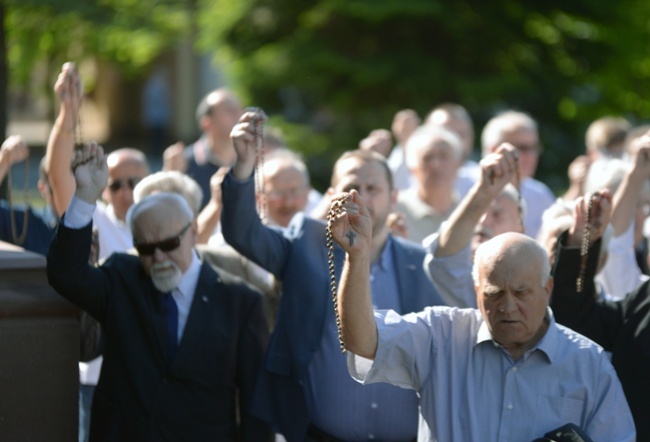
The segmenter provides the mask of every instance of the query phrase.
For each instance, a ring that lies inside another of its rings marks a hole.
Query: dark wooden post
[[[78,381],[79,327],[76,308],[61,297],[48,285],[45,270],[45,257],[28,252],[0,241],[0,441],[43,441],[50,440],[77,441],[78,421]]]

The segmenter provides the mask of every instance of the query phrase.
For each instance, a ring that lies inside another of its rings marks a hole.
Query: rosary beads
[[[594,200],[596,195],[592,194],[588,200],[588,204],[580,250],[580,254],[581,258],[579,272],[576,282],[576,292],[581,293],[584,289],[584,279],[586,271],[591,235],[591,227],[590,225]]]
[[[252,121],[255,147],[255,163],[254,167],[255,173],[254,177],[256,194],[260,195],[264,195],[265,191],[264,169],[264,129],[263,125],[264,119],[264,113],[262,109],[258,107],[247,107],[244,112],[254,112],[256,115]],[[258,213],[262,222],[266,222],[266,198],[258,198],[257,203],[257,207]]]
[[[337,330],[339,342],[342,353],[346,352],[345,344],[342,333],[341,320],[338,309],[337,288],[334,259],[334,243],[332,235],[332,224],[334,220],[343,210],[343,205],[350,199],[351,195],[348,194],[336,200],[332,201],[330,209],[327,215],[326,238],[326,245],[328,249],[328,267],[329,271],[331,292],[336,321]],[[354,239],[357,235],[351,229],[346,236],[349,239],[351,247],[354,243]]]

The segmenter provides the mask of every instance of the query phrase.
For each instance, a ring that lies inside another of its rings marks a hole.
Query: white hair
[[[527,130],[536,134],[538,133],[538,126],[534,119],[529,115],[523,112],[510,110],[499,114],[488,121],[482,132],[481,139],[482,150],[483,156],[487,155],[503,141],[505,133],[521,129]]]
[[[168,192],[157,192],[143,198],[138,202],[132,205],[127,212],[126,219],[126,223],[133,233],[134,222],[142,212],[144,212],[154,206],[159,205],[163,205],[174,208],[178,214],[185,215],[188,220],[193,220],[195,216],[186,199],[178,193]],[[161,224],[167,220],[160,220]]]
[[[419,160],[419,155],[422,150],[428,147],[434,142],[441,141],[448,145],[451,149],[455,158],[459,160],[463,158],[463,148],[461,139],[457,134],[449,130],[439,126],[424,125],[415,130],[413,134],[409,138],[406,144],[406,161],[407,167],[412,168],[417,167]]]
[[[134,189],[133,194],[134,202],[137,203],[145,197],[158,192],[164,192],[180,194],[186,200],[188,204],[194,212],[194,216],[198,215],[201,208],[203,193],[200,187],[196,181],[185,174],[177,171],[163,171],[149,175],[139,182]]]

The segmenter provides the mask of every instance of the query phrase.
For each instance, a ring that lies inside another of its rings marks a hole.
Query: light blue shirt
[[[446,307],[430,307],[419,313],[401,316],[393,311],[375,312],[379,336],[378,348],[374,362],[351,354],[348,358],[348,367],[353,378],[365,383],[384,382],[416,390],[420,396],[420,416],[419,441],[437,441],[528,442],[569,422],[579,425],[594,441],[635,441],[634,423],[618,378],[601,347],[570,329],[556,324],[549,308],[548,313],[550,324],[545,336],[515,363],[507,351],[494,341],[478,310]]]
[[[467,244],[462,250],[453,255],[442,257],[436,257],[435,253],[439,244],[439,233],[435,233],[424,239],[422,243],[427,252],[424,263],[425,272],[438,291],[447,306],[453,306],[461,308],[477,308],[476,293],[472,276],[472,256],[471,243]]]
[[[326,315],[324,335],[319,348],[315,353],[309,365],[309,379],[308,400],[313,411],[312,423],[323,431],[339,439],[350,441],[378,440],[385,441],[408,441],[416,438],[418,417],[418,400],[414,391],[397,388],[386,384],[375,384],[371,386],[363,386],[351,379],[346,366],[346,357],[341,353],[336,326],[333,307],[331,303]],[[392,240],[389,239],[381,254],[380,259],[371,266],[371,290],[373,303],[377,308],[401,310],[392,252]]]

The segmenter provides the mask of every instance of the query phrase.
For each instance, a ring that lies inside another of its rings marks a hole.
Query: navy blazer
[[[304,440],[310,423],[310,415],[304,390],[309,363],[323,336],[327,309],[333,308],[329,278],[325,226],[323,221],[297,216],[285,232],[262,225],[256,211],[253,178],[240,183],[229,173],[222,183],[223,208],[222,213],[222,231],[226,241],[240,253],[274,274],[282,283],[282,296],[275,329],[272,335],[264,367],[254,398],[253,412],[268,422],[290,442]],[[421,310],[427,306],[444,304],[424,272],[425,251],[420,245],[394,237],[393,253],[402,314]],[[344,251],[335,244],[335,266],[338,281],[343,264]]]
[[[175,359],[169,365],[166,354],[166,326],[159,300],[160,294],[144,271],[137,256],[114,254],[99,268],[88,266],[87,261],[91,240],[91,224],[81,229],[69,229],[61,222],[48,254],[47,271],[49,282],[60,294],[88,312],[101,323],[105,339],[104,362],[94,397],[91,421],[91,440],[220,441],[246,440],[251,441],[269,440],[270,431],[264,423],[250,415],[249,410],[254,384],[260,369],[268,335],[262,309],[261,296],[242,284],[227,280],[206,264],[202,265],[195,294],[186,325]],[[237,402],[240,406],[241,426],[237,425]]]

